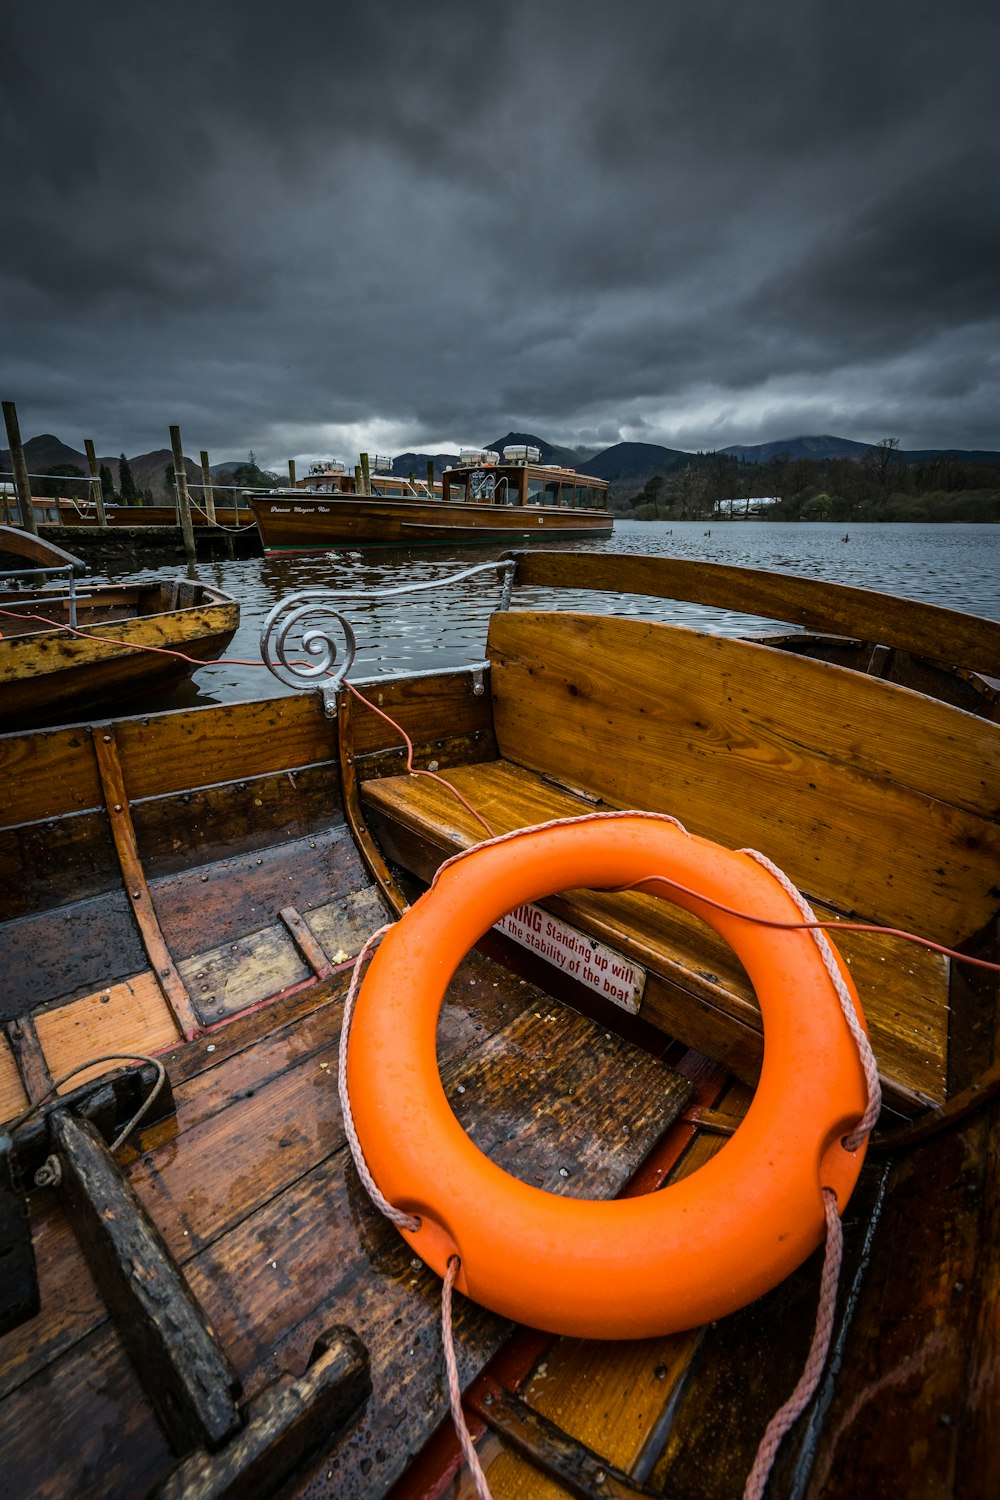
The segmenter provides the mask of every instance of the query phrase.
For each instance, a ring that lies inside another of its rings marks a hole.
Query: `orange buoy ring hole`
[[[462,1261],[456,1286],[475,1301],[505,1317],[563,1335],[608,1338],[655,1336],[699,1325],[744,1306],[780,1282],[821,1243],[825,1230],[823,1188],[835,1190],[841,1212],[855,1184],[866,1148],[849,1151],[841,1142],[866,1110],[866,1085],[858,1050],[813,937],[806,931],[779,931],[715,911],[697,898],[671,892],[669,899],[707,922],[729,942],[748,972],[761,1006],[765,1041],[761,1079],[744,1122],[716,1155],[688,1178],[650,1195],[604,1202],[557,1196],[521,1182],[490,1161],[465,1133],[446,1100],[436,1061],[436,1022],[446,988],[463,956],[502,915],[520,904],[571,888],[618,888],[658,873],[744,912],[779,921],[801,921],[799,909],[773,876],[752,859],[648,817],[626,815],[525,830],[514,838],[480,847],[440,870],[434,884],[387,934],[364,979],[351,1032],[347,1070],[354,1120],[371,1174],[391,1205],[419,1218],[420,1228],[402,1232],[414,1251],[443,1277],[451,1256]],[[863,1018],[847,969],[833,950],[859,1018]],[[663,897],[658,883],[635,888]]]

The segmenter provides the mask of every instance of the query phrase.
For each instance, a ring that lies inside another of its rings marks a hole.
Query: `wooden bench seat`
[[[900,927],[956,948],[995,922],[1000,901],[1000,727],[897,686],[750,642],[623,617],[510,611],[492,617],[488,646],[497,760],[449,769],[448,778],[498,832],[599,807],[638,808],[674,815],[694,832],[730,847],[757,847],[785,870],[823,915]],[[752,1082],[762,1057],[759,1009],[740,966],[726,946],[670,904],[646,896],[574,892],[544,902],[555,914],[642,964],[649,974],[642,1012],[664,1030],[727,1064],[738,1077]],[[861,993],[889,1099],[909,1112],[948,1097],[951,967],[944,958],[888,938],[845,934],[840,941]],[[479,825],[444,788],[423,777],[368,779],[359,763],[362,797],[374,833],[389,857],[426,881],[443,858],[483,836]]]
[[[756,1080],[762,1055],[761,1015],[747,975],[730,947],[712,931],[673,904],[646,895],[577,891],[553,897],[539,904],[588,935],[626,954],[649,972],[642,1013],[662,1029],[716,1058],[749,1083]],[[901,952],[891,939],[844,933],[838,941],[863,998],[886,1087],[901,1107],[944,1098],[948,1007],[948,963],[942,957],[914,947]],[[443,859],[479,841],[484,832],[458,800],[432,779],[405,775],[365,782],[362,793],[369,825],[390,859],[428,882]],[[447,778],[499,833],[554,818],[579,816],[594,806],[544,781],[540,776],[503,760],[449,769]],[[836,920],[836,914],[817,903],[817,912]]]

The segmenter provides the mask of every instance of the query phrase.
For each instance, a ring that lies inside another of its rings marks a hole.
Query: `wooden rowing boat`
[[[133,696],[179,675],[190,674],[197,664],[220,656],[231,640],[239,624],[239,604],[215,587],[184,579],[138,584],[77,584],[76,575],[86,569],[80,560],[52,544],[13,528],[0,527],[0,551],[16,558],[19,588],[0,592],[0,729],[7,730],[45,722],[65,721],[106,704],[124,704]],[[54,581],[43,588],[38,586],[43,576]]]
[[[472,1488],[448,1413],[437,1280],[368,1200],[346,1147],[335,1076],[349,964],[371,932],[423,889],[443,860],[484,837],[470,806],[500,834],[542,820],[631,807],[669,814],[727,847],[756,846],[784,868],[824,918],[898,927],[968,956],[996,960],[1000,882],[1000,736],[988,691],[1000,664],[1000,624],[822,583],[634,558],[533,552],[517,555],[511,607],[493,613],[484,659],[462,670],[389,677],[312,693],[0,737],[0,955],[4,977],[0,1117],[10,1122],[0,1153],[0,1223],[7,1238],[0,1325],[0,1481],[11,1496],[471,1496]],[[829,1359],[814,1400],[780,1446],[768,1496],[987,1500],[1000,1490],[1000,1233],[997,972],[846,927],[837,938],[864,1005],[885,1096],[883,1116],[844,1219],[845,1251]],[[525,915],[485,934],[451,978],[438,1029],[439,1066],[452,1109],[483,1153],[554,1194],[603,1198],[651,1191],[710,1160],[745,1112],[762,1064],[761,1018],[733,951],[697,919],[644,893],[568,890],[538,901],[547,938],[533,944]],[[516,1327],[458,1296],[453,1333],[466,1414],[493,1496],[738,1497],[766,1424],[799,1378],[815,1315],[819,1252],[771,1293],[706,1327],[630,1342],[573,1339]],[[655,618],[661,601],[692,597],[799,627],[817,640],[867,642],[869,673],[792,651],[775,625],[762,641],[705,634]],[[642,992],[618,996],[560,964],[570,936],[626,966]],[[878,675],[958,664],[982,714]],[[170,1084],[120,1147],[107,1149],[155,1078],[151,1064],[119,1069],[103,1058],[117,1052],[156,1055]],[[615,590],[631,614],[543,608],[564,590]],[[384,714],[412,739],[412,763],[457,787],[408,774],[402,740]],[[80,1066],[52,1105],[51,1083]]]

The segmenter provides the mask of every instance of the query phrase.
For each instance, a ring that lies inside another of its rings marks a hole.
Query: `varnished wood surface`
[[[77,572],[85,571],[86,565],[78,558],[55,545],[19,527],[0,525],[0,554],[6,553],[24,560],[26,565],[57,568],[73,565]]]
[[[317,694],[192,709],[114,721],[130,799],[162,796],[226,782],[295,770],[332,759],[335,744],[334,727],[324,716]],[[75,727],[0,736],[0,828],[96,807],[102,801],[88,727]]]
[[[258,497],[250,501],[266,553],[320,550],[331,547],[407,547],[436,544],[463,544],[499,540],[511,545],[551,534],[564,537],[610,536],[614,523],[609,511],[540,506],[511,506],[473,503],[330,495],[312,496],[294,495],[285,497]]]
[[[513,612],[492,617],[490,639],[498,746],[504,758],[601,793],[612,805],[668,812],[695,832],[733,847],[756,847],[778,863],[806,894],[884,925],[903,927],[951,945],[977,931],[996,909],[996,872],[1000,861],[1000,726],[834,666],[782,655],[750,643],[624,618]]]
[[[541,903],[574,926],[624,952],[650,970],[642,1011],[668,1034],[682,1037],[751,1081],[757,1077],[762,1051],[760,1012],[749,981],[734,953],[715,933],[671,903],[632,893],[572,892]],[[940,956],[875,935],[842,933],[836,939],[862,996],[881,1073],[897,1104],[914,1108],[917,1097],[936,1101],[945,1098],[949,1002],[947,962]],[[365,783],[364,796],[370,819],[386,849],[427,881],[443,858],[480,840],[482,829],[448,790],[425,778],[398,777]],[[449,771],[449,780],[499,833],[555,818],[579,816],[588,810],[584,804],[522,768],[503,761]],[[819,914],[836,921],[836,914],[817,902]],[[400,840],[400,829],[413,831],[416,842]]]
[[[894,597],[847,585],[755,569],[665,557],[579,553],[518,553],[517,583],[548,588],[567,587],[683,600],[888,645],[996,677],[1000,676],[1000,623],[914,600]]]

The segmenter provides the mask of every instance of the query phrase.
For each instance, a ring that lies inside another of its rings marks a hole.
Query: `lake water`
[[[488,574],[429,594],[379,600],[378,591],[446,575],[503,554],[501,546],[384,554],[334,553],[195,564],[196,576],[234,595],[241,604],[241,627],[223,661],[207,665],[164,699],[130,706],[129,711],[265,697],[288,690],[259,664],[261,623],[278,600],[303,588],[366,589],[370,596],[344,606],[357,634],[358,654],[353,676],[455,666],[483,658],[488,617],[500,597],[498,582]],[[974,525],[779,523],[763,521],[720,523],[618,521],[611,540],[566,544],[566,549],[660,555],[768,569],[864,587],[1000,619],[1000,526]],[[747,630],[747,617],[685,604],[559,590],[557,602],[547,590],[515,589],[514,604],[621,612],[677,621],[729,635]],[[183,563],[136,573],[109,573],[114,580],[177,576]]]

